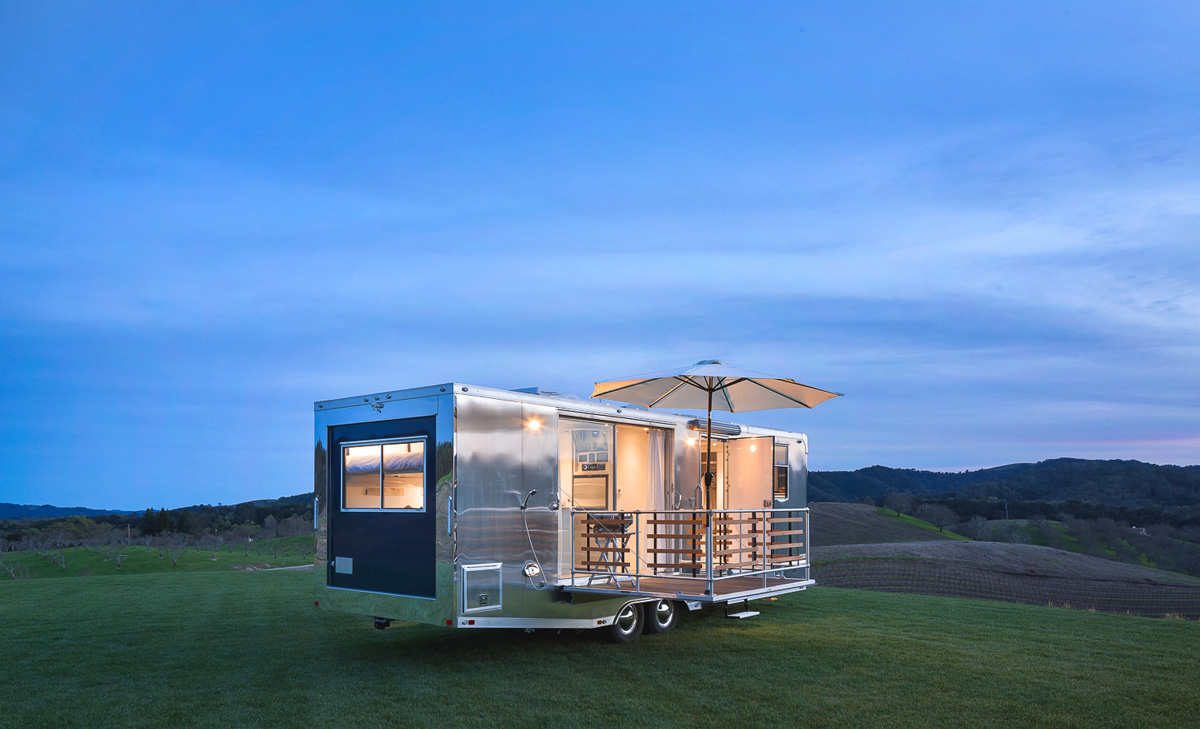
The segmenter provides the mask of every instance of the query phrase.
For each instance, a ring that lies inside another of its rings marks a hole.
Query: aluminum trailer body
[[[377,627],[395,619],[459,628],[592,628],[615,625],[633,612],[740,602],[804,589],[808,585],[807,440],[803,434],[724,423],[714,424],[716,484],[709,500],[701,500],[702,435],[695,417],[544,393],[449,383],[315,403],[315,600],[318,607],[375,617]]]

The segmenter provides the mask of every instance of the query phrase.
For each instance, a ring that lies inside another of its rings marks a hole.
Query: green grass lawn
[[[717,609],[688,615],[676,631],[622,645],[605,644],[589,633],[470,631],[407,624],[375,632],[369,618],[320,611],[313,607],[312,572],[306,571],[132,574],[120,579],[25,580],[0,582],[0,625],[4,625],[2,727],[482,726],[711,727],[1022,727],[1193,726],[1200,709],[1200,676],[1194,669],[1200,624],[969,600],[820,588],[755,605],[763,614],[745,621],[726,620]]]
[[[940,530],[937,526],[912,516],[881,507],[876,509],[876,513],[902,522],[941,536],[956,540],[967,541],[971,541],[969,538],[949,531]]]
[[[170,572],[224,571],[245,567],[266,568],[312,564],[313,536],[297,536],[256,541],[247,552],[244,545],[225,545],[218,548],[214,555],[206,548],[189,547],[179,555],[176,564],[169,554],[162,556],[157,548],[138,545],[127,547],[125,551],[126,556],[118,570],[116,562],[106,556],[107,547],[101,546],[96,550],[86,547],[77,547],[51,551],[55,555],[62,553],[68,563],[64,570],[51,557],[33,553],[0,553],[0,558],[7,564],[28,567],[30,578],[44,578],[94,576],[113,576]],[[9,579],[8,571],[0,570],[0,579]],[[269,549],[272,545],[279,547],[274,555]],[[301,553],[301,545],[307,546],[307,552]]]

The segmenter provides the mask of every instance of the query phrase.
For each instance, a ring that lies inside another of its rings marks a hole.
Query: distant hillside
[[[949,540],[953,537],[939,535],[878,513],[876,507],[864,504],[848,503],[810,502],[809,506],[812,517],[812,527],[811,544],[815,553],[818,548],[834,545],[909,542],[922,542],[941,539]]]
[[[50,505],[23,505],[4,502],[0,502],[0,519],[35,519],[60,518],[79,515],[92,517],[110,515],[130,515],[143,513],[140,511],[95,509],[84,507],[62,507]],[[310,492],[271,499],[260,499],[232,505],[226,508],[244,507],[249,508],[268,508],[276,505],[293,504],[310,504],[314,495]],[[173,512],[184,510],[197,511],[213,507],[206,505],[195,505],[171,510]]]
[[[93,509],[84,507],[61,507],[49,505],[34,506],[0,502],[0,519],[25,519],[58,518],[79,515],[91,517],[105,515],[126,515],[134,513],[130,511]]]
[[[819,585],[896,592],[976,598],[1039,605],[1050,605],[1158,617],[1170,616],[1200,620],[1200,579],[1136,565],[1120,564],[1105,559],[1026,544],[936,541],[814,547],[812,575]]]
[[[879,499],[890,492],[907,492],[917,496],[951,494],[963,498],[982,499],[991,498],[1027,501],[1080,501],[1106,504],[1113,507],[1170,509],[1200,505],[1200,466],[1163,466],[1134,461],[1112,460],[1090,460],[1064,458],[957,473],[935,472],[874,466],[853,471],[810,472],[808,488],[810,501],[857,501],[865,497]]]

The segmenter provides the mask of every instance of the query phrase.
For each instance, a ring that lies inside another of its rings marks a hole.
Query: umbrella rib
[[[660,397],[654,400],[648,407],[655,407],[663,400],[668,397],[686,384],[691,384],[691,383],[678,377],[675,379],[681,379],[680,384],[677,385]]]
[[[734,412],[734,407],[730,397],[729,396],[729,387],[736,384],[739,382],[744,380],[744,378],[740,378],[732,382],[727,383],[724,378],[720,378],[721,384],[719,391],[727,404],[729,412]]]
[[[774,388],[770,387],[759,381],[751,380],[752,383],[767,390],[796,403],[806,408],[811,409],[813,406],[807,404],[789,395]],[[819,388],[811,388],[809,389],[819,390]],[[801,383],[793,383],[797,385]],[[822,390],[821,392],[827,392]]]
[[[604,392],[597,395],[593,395],[593,397],[599,397],[607,395],[644,384],[653,381],[649,379],[643,379]]]

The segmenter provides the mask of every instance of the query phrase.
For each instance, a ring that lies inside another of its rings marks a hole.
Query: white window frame
[[[423,513],[427,511],[426,485],[428,462],[428,439],[424,436],[412,436],[408,437],[358,441],[339,443],[341,449],[339,485],[340,494],[339,501],[340,511],[347,512],[382,513]],[[382,457],[383,446],[417,442],[422,443],[421,460],[421,482],[422,504],[421,508],[387,508],[383,506],[385,469]],[[378,446],[380,450],[380,505],[376,507],[367,507],[359,508],[346,506],[346,478],[345,453],[347,449],[365,446]]]

